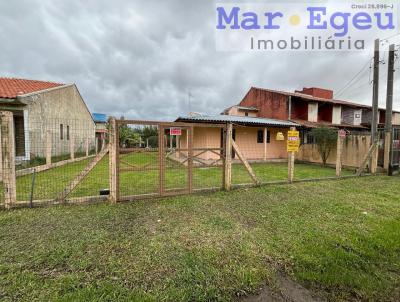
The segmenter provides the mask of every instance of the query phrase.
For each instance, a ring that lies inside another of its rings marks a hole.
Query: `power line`
[[[343,86],[337,93],[336,97],[338,97],[343,94],[343,92],[347,90],[353,83],[353,81],[357,79],[364,71],[367,67],[371,68],[371,60],[373,59],[369,59],[367,63],[356,73],[354,77]]]

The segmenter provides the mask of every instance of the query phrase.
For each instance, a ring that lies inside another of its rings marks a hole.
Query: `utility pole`
[[[371,145],[375,144],[378,138],[377,128],[378,126],[378,118],[379,110],[378,112],[379,94],[379,75],[380,53],[380,39],[375,39],[374,56],[374,64],[373,85],[373,89],[372,112],[371,135]],[[376,173],[376,168],[377,163],[376,162],[377,152],[376,148],[372,155],[371,161],[370,168],[372,174]]]
[[[384,168],[390,176],[391,172],[391,158],[392,136],[392,120],[393,102],[394,74],[395,52],[395,45],[391,44],[389,48],[388,72],[387,87],[386,111],[385,122],[385,140],[384,163]]]

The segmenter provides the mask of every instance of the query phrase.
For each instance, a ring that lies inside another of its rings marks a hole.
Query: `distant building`
[[[192,115],[179,117],[176,121],[190,123],[201,123],[220,124],[233,123],[233,138],[248,160],[263,160],[273,161],[287,158],[286,143],[280,139],[281,133],[286,140],[288,128],[295,127],[300,131],[300,139],[302,144],[314,144],[315,140],[310,132],[312,128],[324,126],[344,129],[354,132],[366,132],[370,131],[372,119],[372,106],[334,99],[332,90],[317,88],[305,88],[301,91],[288,92],[252,87],[239,104],[230,107],[224,110],[221,115]],[[195,148],[220,148],[223,144],[223,138],[218,128],[194,126],[193,144]],[[212,152],[204,152],[200,157],[206,160],[214,160],[219,156]],[[400,125],[400,112],[393,112],[393,125]],[[385,119],[385,109],[379,109],[379,123],[383,126]],[[180,140],[181,147],[188,143],[184,132]]]
[[[106,136],[108,131],[107,129],[107,125],[108,119],[106,114],[97,113],[93,113],[92,116],[96,126],[96,142],[97,146],[96,147],[96,151],[99,151],[103,149],[105,145]]]
[[[75,84],[64,84],[32,80],[8,78],[0,78],[0,110],[4,110],[13,112],[14,120],[16,151],[17,160],[28,160],[35,157],[44,157],[46,153],[46,136],[51,137],[52,145],[52,155],[56,156],[70,153],[71,141],[73,139],[75,152],[84,151],[87,143],[91,150],[95,148],[95,124],[89,111]]]
[[[304,88],[300,91],[288,92],[252,87],[238,105],[226,109],[223,113],[229,115],[250,116],[250,113],[257,112],[251,116],[263,118],[272,118],[293,121],[307,128],[313,128],[323,126],[332,126],[338,128],[368,130],[370,129],[372,120],[372,107],[367,105],[342,100],[334,99],[332,90],[312,87],[313,88]],[[379,123],[383,125],[385,122],[385,109],[379,109]],[[400,112],[393,111],[393,124],[400,124]],[[237,110],[232,110],[232,108],[237,108]]]

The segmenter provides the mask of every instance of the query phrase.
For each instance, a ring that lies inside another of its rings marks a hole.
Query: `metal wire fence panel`
[[[110,146],[103,134],[100,143],[93,120],[56,119],[26,123],[24,119],[16,115],[11,122],[2,125],[1,133],[7,133],[7,137],[0,137],[1,145],[1,156],[8,155],[5,159],[0,161],[3,166],[0,185],[0,204],[8,205],[10,199],[28,204],[32,201],[53,202],[63,202],[71,200],[91,200],[97,198],[102,200],[109,195],[109,200],[116,201],[145,196],[165,196],[190,193],[206,189],[219,189],[223,187],[229,190],[232,185],[255,185],[273,182],[286,182],[291,179],[289,155],[287,148],[289,128],[273,127],[268,128],[254,126],[210,124],[164,123],[159,122],[113,120],[108,128],[103,125],[102,129],[110,129]],[[365,162],[364,172],[370,172],[371,140],[369,133],[346,133],[341,140],[338,131],[332,134],[334,141],[324,159],[317,141],[303,131],[299,138],[301,145],[296,153],[293,176],[294,181],[354,175],[357,168]],[[10,181],[14,172],[15,182]],[[4,119],[11,121],[8,114]],[[232,133],[229,140],[228,133]]]
[[[159,123],[153,122],[148,124],[144,121],[137,125],[134,121],[117,121],[124,126],[119,125],[119,133],[129,131],[137,133],[137,143],[127,147],[120,142],[119,147],[119,181],[120,193],[121,197],[144,195],[144,194],[169,195],[188,193],[201,189],[214,189],[222,187],[223,179],[223,140],[220,134],[225,125],[214,126],[198,125],[184,125],[180,123]],[[152,137],[152,143],[148,141],[148,136]]]
[[[290,154],[287,150],[288,133],[289,129],[285,128],[262,128],[234,126],[233,131],[233,137],[237,150],[233,147],[232,154],[232,185],[245,185],[274,182],[289,181],[289,164],[288,159]],[[350,176],[355,175],[358,168],[368,155],[371,147],[370,133],[353,132],[345,132],[339,143],[338,130],[330,129],[331,139],[319,143],[311,137],[312,132],[307,134],[307,138],[300,135],[298,139],[301,143],[298,152],[294,153],[295,162],[293,176],[294,181],[314,179],[333,178],[339,176]],[[340,173],[336,170],[338,156],[340,163]],[[369,161],[363,172],[370,172]],[[342,153],[338,154],[338,145]]]
[[[75,198],[93,197],[98,196],[102,194],[107,195],[109,188],[109,159],[107,155],[105,155],[87,176],[77,185],[75,189],[71,192],[70,197]]]
[[[149,194],[157,194],[159,191],[159,174],[160,169],[159,154],[159,127],[154,125],[120,124],[118,129],[119,137],[118,155],[119,177],[119,193],[121,197],[142,195]]]
[[[397,174],[399,173],[400,163],[400,128],[396,127],[393,129],[392,138],[393,142],[392,143],[391,162],[391,174]]]
[[[17,200],[21,202],[26,201],[46,200],[50,201],[63,200],[71,196],[74,189],[91,171],[88,167],[101,150],[96,149],[95,123],[90,119],[86,120],[80,120],[63,118],[55,119],[30,120],[24,123],[17,114],[14,118],[15,140],[15,156]],[[81,191],[80,196],[87,196],[94,191],[89,189]]]

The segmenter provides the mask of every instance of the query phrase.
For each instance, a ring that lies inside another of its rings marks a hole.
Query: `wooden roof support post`
[[[337,146],[336,166],[336,175],[337,177],[341,177],[342,169],[342,160],[343,148],[344,138],[340,136],[340,131],[338,131]]]
[[[225,153],[224,176],[224,189],[228,191],[231,189],[232,179],[232,144],[233,140],[232,137],[233,127],[232,123],[230,123],[226,125],[225,145]]]
[[[1,147],[2,157],[1,155],[2,163],[2,175],[4,187],[5,201],[5,209],[11,209],[12,205],[16,203],[16,184],[15,161],[15,144],[14,125],[13,116],[12,112],[4,111],[0,111],[1,135]]]
[[[264,136],[263,134],[264,138],[263,137],[264,145],[264,154],[263,158],[265,162],[267,159],[267,137],[268,129],[266,128],[264,128]]]
[[[110,191],[109,200],[114,203],[118,202],[119,196],[119,186],[118,181],[119,183],[118,159],[119,147],[118,145],[119,143],[118,134],[118,126],[116,121],[114,117],[110,118],[109,145],[109,162],[110,184]]]
[[[294,178],[295,159],[295,152],[288,152],[288,182],[291,183],[293,182]],[[290,130],[292,131],[296,131],[296,129],[295,127],[291,127]]]

